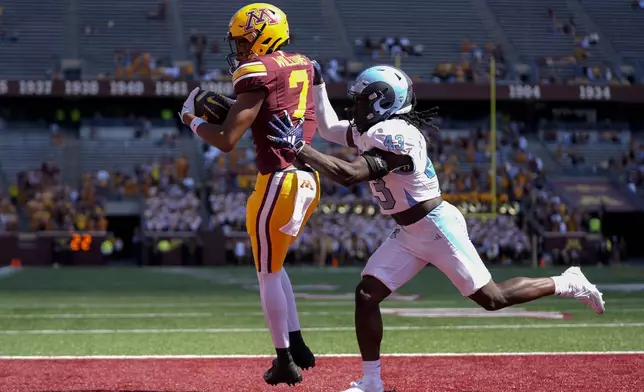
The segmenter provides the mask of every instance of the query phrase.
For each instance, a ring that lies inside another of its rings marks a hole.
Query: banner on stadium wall
[[[227,95],[234,95],[231,82],[201,81],[164,81],[142,80],[77,80],[73,81],[55,80],[0,80],[0,97],[33,96],[74,97],[186,97],[193,88],[198,87]],[[509,84],[497,86],[496,92],[498,101],[583,101],[637,103],[644,102],[644,86],[570,85]],[[490,86],[483,84],[437,84],[420,82],[415,85],[416,95],[419,100],[441,100],[488,101],[490,94]],[[347,83],[329,83],[327,89],[331,99],[347,99]]]

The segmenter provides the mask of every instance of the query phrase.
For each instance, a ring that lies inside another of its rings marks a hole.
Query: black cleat
[[[297,366],[304,370],[306,370],[310,368],[314,368],[316,363],[316,359],[314,355],[307,345],[303,344],[294,346],[290,350],[294,361]]]
[[[307,346],[303,345],[304,346],[291,347],[290,350],[293,360],[296,365],[303,370],[307,370],[311,368],[314,368],[316,364],[316,360],[315,356]],[[277,358],[275,358],[272,363],[273,367],[277,365]]]
[[[277,359],[273,361],[273,366],[265,372],[264,379],[266,383],[273,386],[284,383],[290,386],[292,386],[302,382],[302,372],[292,360],[286,364],[279,364]]]

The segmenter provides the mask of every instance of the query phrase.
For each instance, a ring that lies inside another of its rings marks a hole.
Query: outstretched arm
[[[182,117],[184,124],[190,124],[191,129],[206,142],[224,152],[229,152],[234,148],[241,137],[250,127],[257,116],[265,98],[266,93],[262,90],[254,90],[238,94],[235,102],[232,106],[225,120],[221,125],[208,123],[198,118],[192,113],[185,113]]]
[[[380,179],[393,170],[405,167],[414,167],[411,157],[407,155],[401,155],[375,148],[365,152],[351,163],[347,161],[319,152],[303,140],[303,119],[300,119],[296,125],[292,124],[290,117],[286,111],[281,118],[275,114],[269,125],[274,131],[273,135],[267,135],[268,140],[293,150],[297,156],[298,160],[308,165],[334,181],[344,186],[350,186],[364,181]]]
[[[349,121],[345,120],[340,121],[329,100],[322,74],[320,66],[316,61],[312,61],[314,72],[314,79],[313,94],[318,125],[318,129],[321,137],[328,141],[338,144],[350,147],[355,147],[350,129]]]
[[[346,161],[332,156],[321,153],[309,145],[305,145],[298,154],[299,159],[335,182],[347,187],[366,181],[376,180],[383,177],[392,171],[406,167],[411,167],[412,163],[411,157],[404,155],[400,155],[381,150],[373,149],[364,153],[351,162]]]
[[[350,147],[355,147],[350,129],[350,123],[346,120],[339,120],[337,115],[330,102],[328,96],[324,83],[318,85],[314,85],[313,90],[316,111],[316,115],[318,122],[318,130],[321,137],[330,142]]]
[[[332,156],[321,153],[309,145],[305,145],[299,153],[298,158],[309,165],[314,169],[335,182],[347,187],[361,182],[370,180],[372,175],[371,171],[366,159],[362,156],[356,158],[352,163]]]

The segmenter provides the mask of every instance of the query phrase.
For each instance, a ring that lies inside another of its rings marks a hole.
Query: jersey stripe
[[[243,65],[236,69],[232,77],[233,83],[239,78],[251,73],[266,73],[267,69],[265,65],[261,62],[251,62]]]
[[[271,217],[280,194],[284,181],[288,174],[284,172],[272,173],[267,182],[267,187],[256,219],[257,250],[258,272],[265,272],[272,273],[271,259],[272,255],[272,247],[270,235],[270,225]]]
[[[233,79],[232,86],[234,87],[238,82],[247,78],[254,77],[260,77],[267,76],[267,72],[258,72],[254,73],[249,73],[239,77],[235,79],[236,78]]]

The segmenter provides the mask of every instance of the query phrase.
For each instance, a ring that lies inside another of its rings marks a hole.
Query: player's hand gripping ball
[[[230,109],[236,100],[234,100],[218,93],[206,90],[201,90],[201,88],[195,99],[195,116],[200,117],[209,123],[214,124],[222,124],[226,118]]]

